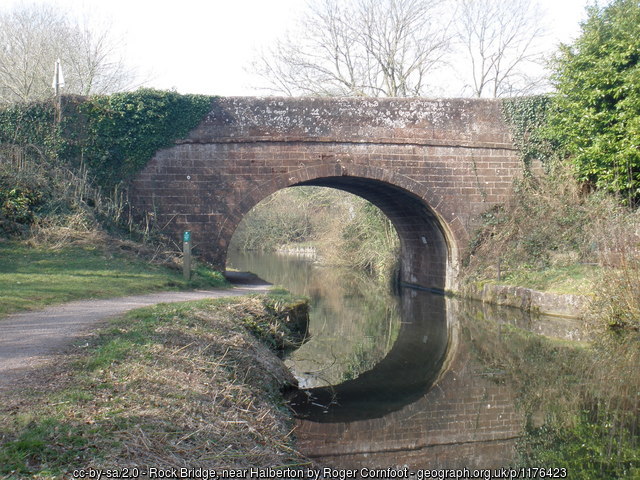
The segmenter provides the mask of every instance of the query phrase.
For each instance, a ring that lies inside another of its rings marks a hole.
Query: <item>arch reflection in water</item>
[[[351,271],[320,267],[310,262],[295,257],[272,254],[233,252],[229,266],[251,271],[274,284],[283,286],[294,293],[309,297],[310,310],[309,340],[285,361],[298,380],[300,388],[308,388],[335,385],[352,378],[373,367],[390,351],[400,331],[401,323],[397,298],[383,285],[377,285],[365,276],[356,274]]]
[[[315,395],[312,406],[307,395],[302,397],[303,403],[296,406],[299,415],[295,432],[297,449],[322,464],[347,468],[361,466],[385,468],[394,465],[407,465],[413,468],[486,468],[507,465],[513,458],[515,441],[521,434],[523,418],[515,410],[510,386],[486,376],[486,367],[475,359],[473,343],[466,321],[476,321],[476,313],[462,314],[460,304],[454,300],[420,291],[405,289],[397,307],[403,313],[382,336],[371,339],[375,343],[385,343],[385,348],[378,351],[375,366],[346,382],[335,381],[333,388],[315,385],[307,393]],[[316,357],[330,361],[333,355],[326,356],[329,345],[336,345],[333,354],[348,351],[344,344],[352,344],[362,317],[345,317],[337,304],[343,300],[355,309],[372,316],[383,308],[367,306],[367,300],[380,300],[383,296],[370,284],[365,296],[338,284],[347,277],[331,269],[316,268],[310,263],[272,255],[241,255],[232,263],[235,267],[253,271],[265,279],[282,285],[294,292],[311,296],[312,309],[311,330],[313,337],[303,348],[305,357]],[[328,306],[322,296],[326,291],[341,292]],[[314,325],[314,313],[319,310],[326,316],[318,318],[323,325]],[[377,320],[380,325],[396,317],[390,315]],[[331,273],[338,276],[334,284],[330,279]]]
[[[439,374],[446,356],[449,337],[444,297],[426,292],[404,288],[399,298],[372,283],[346,272],[314,266],[310,261],[268,254],[234,252],[230,259],[230,265],[253,272],[274,283],[282,285],[295,293],[309,296],[311,307],[310,340],[287,362],[299,380],[301,387],[311,387],[291,393],[290,405],[299,416],[318,422],[350,421],[379,417],[414,401],[427,391]],[[364,345],[368,357],[363,361],[361,352]],[[359,362],[354,371],[352,364],[355,356]]]
[[[361,374],[356,378],[334,386],[322,387],[296,391],[289,396],[289,403],[299,417],[318,422],[345,422],[377,418],[399,409],[417,400],[430,388],[438,377],[444,363],[449,339],[444,296],[404,288],[401,293],[401,327],[397,338],[390,352],[370,370]]]

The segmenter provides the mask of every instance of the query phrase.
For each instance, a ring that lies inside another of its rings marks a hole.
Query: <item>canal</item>
[[[310,338],[285,361],[302,387],[288,398],[297,417],[296,442],[301,452],[322,464],[342,468],[382,468],[407,466],[412,469],[437,468],[497,468],[518,462],[517,449],[527,430],[542,428],[552,415],[563,415],[558,408],[577,408],[569,389],[583,380],[575,377],[582,359],[584,334],[577,320],[535,316],[516,309],[489,307],[476,302],[462,301],[413,289],[392,292],[390,287],[350,271],[319,266],[307,258],[230,251],[228,267],[253,272],[265,280],[310,298]]]

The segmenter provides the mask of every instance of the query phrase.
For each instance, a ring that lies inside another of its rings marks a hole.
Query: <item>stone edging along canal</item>
[[[497,305],[514,307],[531,312],[545,315],[575,318],[581,318],[586,312],[590,301],[588,296],[572,294],[559,294],[539,291],[528,288],[516,286],[491,284],[469,284],[464,287],[459,296]]]

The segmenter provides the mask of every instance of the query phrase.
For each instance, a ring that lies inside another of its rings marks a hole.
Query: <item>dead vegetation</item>
[[[154,264],[162,265],[177,269],[181,268],[181,248],[179,244],[161,234],[150,215],[140,221],[134,221],[125,191],[120,186],[109,192],[105,192],[94,184],[85,168],[72,169],[53,160],[32,152],[19,163],[0,162],[0,237],[22,239],[27,245],[57,250],[70,247],[99,248],[110,254],[123,254],[142,259]]]
[[[280,391],[296,382],[284,365],[266,345],[275,345],[283,335],[279,327],[299,308],[299,304],[262,296],[253,298],[210,301],[173,305],[162,305],[133,312],[96,336],[52,391],[45,384],[29,392],[17,391],[9,395],[0,412],[0,473],[13,474],[17,478],[28,478],[45,473],[56,479],[75,468],[149,467],[179,467],[216,469],[255,466],[302,465],[307,462],[292,446],[292,423],[282,403]],[[273,332],[274,341],[259,341],[249,331],[252,321]]]
[[[556,266],[564,266],[578,262],[589,263],[597,262],[598,245],[594,243],[596,233],[593,228],[595,218],[605,220],[612,208],[619,209],[614,200],[603,196],[584,194],[570,172],[563,166],[545,175],[527,177],[514,183],[513,194],[507,203],[494,208],[482,215],[483,224],[471,244],[465,272],[467,276],[487,277],[496,276],[498,260],[503,273],[521,269],[541,270]]]
[[[630,328],[637,331],[640,325],[640,211],[624,205],[621,199],[604,192],[590,191],[576,182],[573,174],[566,165],[555,165],[547,174],[525,178],[514,185],[514,194],[509,202],[484,214],[482,227],[478,231],[470,247],[463,270],[465,282],[490,281],[515,284],[541,289],[552,288],[555,281],[570,286],[573,291],[565,293],[580,293],[593,297],[592,318],[599,323]]]

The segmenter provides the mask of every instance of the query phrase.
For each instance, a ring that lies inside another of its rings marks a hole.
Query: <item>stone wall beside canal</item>
[[[485,283],[481,284],[472,283],[465,286],[461,292],[463,297],[469,298],[496,305],[515,307],[527,311],[547,315],[576,318],[583,317],[588,307],[589,299],[586,295],[560,294],[539,291],[523,287],[508,285],[501,285]]]

